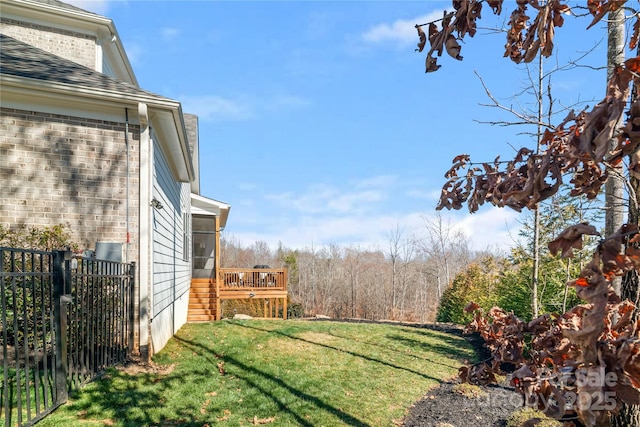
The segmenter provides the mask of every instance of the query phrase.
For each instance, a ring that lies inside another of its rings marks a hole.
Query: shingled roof
[[[151,97],[161,102],[178,102],[149,92],[96,71],[27,44],[6,35],[0,33],[0,75],[5,75],[34,79],[45,82],[56,83],[102,90],[135,96]]]
[[[52,6],[58,7],[64,9],[77,11],[94,15],[99,16],[101,16],[83,9],[70,4],[66,3],[56,0],[30,0],[37,3],[39,3],[46,4]]]

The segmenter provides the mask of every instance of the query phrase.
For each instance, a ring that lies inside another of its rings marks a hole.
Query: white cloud
[[[283,209],[293,209],[304,214],[318,214],[322,213],[331,214],[360,214],[374,210],[376,205],[387,199],[390,188],[396,177],[381,175],[362,180],[354,180],[342,188],[335,187],[324,184],[315,184],[306,189],[303,194],[295,194],[291,192],[286,192],[275,194],[267,194],[265,198],[278,204]]]
[[[256,183],[246,182],[240,182],[236,184],[238,190],[243,191],[253,191],[257,189],[257,185]]]
[[[430,22],[442,18],[442,11],[435,11],[429,14],[407,19],[399,19],[390,23],[383,23],[372,27],[366,31],[361,36],[362,40],[373,44],[386,43],[390,42],[399,44],[405,46],[411,43],[417,43],[419,41],[415,25]]]
[[[164,40],[167,41],[172,40],[179,36],[180,34],[180,30],[176,28],[166,27],[161,29],[161,33]]]
[[[435,217],[436,211],[418,211],[410,209],[403,211],[398,203],[393,204],[389,202],[401,185],[394,176],[381,175],[350,182],[348,186],[338,187],[322,184],[312,185],[300,192],[291,191],[265,195],[259,211],[254,208],[245,210],[240,201],[228,225],[227,231],[247,247],[257,241],[265,241],[274,249],[280,241],[288,248],[323,247],[333,244],[383,250],[388,246],[389,234],[397,224],[404,232],[406,237],[415,236],[422,238],[426,237],[425,218]],[[461,230],[468,239],[471,249],[478,250],[506,251],[513,246],[520,226],[518,222],[519,214],[515,211],[486,206],[477,213],[471,214],[461,211],[446,211],[440,212],[444,220],[449,222],[454,229]]]
[[[279,95],[273,98],[265,100],[264,109],[268,111],[279,111],[297,109],[308,106],[311,104],[309,100],[305,98],[297,96],[291,95]]]
[[[367,188],[374,187],[383,188],[387,188],[396,183],[398,179],[398,177],[394,175],[381,175],[372,177],[353,181],[354,188]]]
[[[201,120],[223,121],[232,120],[246,120],[268,114],[275,114],[305,108],[311,104],[310,101],[302,97],[291,95],[280,94],[273,96],[264,96],[264,97],[240,95],[232,98],[227,98],[215,95],[189,96],[183,96],[177,99],[183,103],[184,111],[198,115]]]
[[[485,206],[477,212],[473,214],[466,214],[456,222],[456,226],[460,228],[469,239],[474,249],[478,250],[493,249],[500,249],[505,250],[516,245],[520,225],[518,221],[520,214],[512,209],[506,208],[499,208],[491,206]]]
[[[265,199],[269,200],[286,209],[292,209],[304,214],[319,214],[327,211],[329,203],[338,196],[338,190],[325,184],[316,184],[308,188],[304,194],[299,195],[292,192],[287,192],[271,194],[266,194]]]
[[[388,247],[390,232],[398,225],[403,231],[405,237],[425,238],[425,212],[389,213],[381,213],[377,215],[347,214],[306,216],[300,217],[294,215],[279,218],[275,216],[261,216],[259,221],[253,222],[254,227],[246,228],[247,223],[238,217],[242,215],[237,209],[235,219],[230,220],[226,233],[237,239],[246,247],[257,241],[266,241],[271,248],[276,248],[279,242],[289,248],[327,247],[332,244],[344,246],[358,246],[364,249],[375,249],[384,250]],[[452,228],[463,230],[472,250],[482,251],[486,250],[506,252],[516,244],[513,239],[520,227],[516,220],[517,213],[497,208],[492,208],[483,213],[465,215],[460,221],[451,221]],[[247,231],[235,232],[242,227]],[[235,226],[237,219],[243,223]]]
[[[254,117],[255,113],[252,106],[246,101],[235,99],[229,99],[217,96],[209,95],[204,96],[184,97],[181,98],[184,111],[190,113],[198,115],[201,120],[212,120],[216,121],[225,120],[245,120]]]

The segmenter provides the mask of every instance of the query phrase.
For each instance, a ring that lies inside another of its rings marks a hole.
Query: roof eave
[[[107,56],[120,73],[119,78],[139,88],[139,84],[113,21],[109,18],[81,10],[61,8],[50,4],[25,0],[2,0],[2,15],[5,17],[18,16],[22,19],[36,23],[44,22],[60,29],[69,30],[88,35],[95,36],[106,51]]]
[[[231,207],[230,204],[196,194],[192,193],[191,198],[192,209],[197,208],[191,213],[210,215],[215,215],[220,217],[220,225],[223,229],[226,225]]]
[[[164,136],[160,142],[169,158],[176,179],[181,182],[190,182],[194,180],[195,174],[189,150],[185,127],[180,102],[172,100],[139,93],[135,95],[96,87],[88,87],[59,83],[55,83],[24,77],[0,74],[0,87],[2,91],[3,105],[8,97],[27,97],[30,102],[34,102],[39,98],[55,99],[61,102],[82,99],[84,103],[95,109],[124,108],[131,108],[136,112],[138,103],[143,103],[147,105],[151,116],[156,120],[157,130]],[[183,161],[175,161],[176,157]]]

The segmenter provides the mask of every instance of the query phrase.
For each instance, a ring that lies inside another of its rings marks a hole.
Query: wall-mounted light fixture
[[[150,203],[150,205],[154,208],[159,210],[164,208],[163,207],[163,206],[160,201],[159,201],[155,198],[154,197]]]

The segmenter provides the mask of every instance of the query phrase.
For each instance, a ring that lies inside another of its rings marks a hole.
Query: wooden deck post
[[[288,268],[287,270],[285,267],[283,277],[284,275],[284,288],[286,292],[286,296],[287,294],[288,296]],[[283,319],[286,320],[287,318],[287,299],[289,299],[285,296],[283,299]]]
[[[214,262],[215,290],[215,305],[216,315],[215,320],[221,320],[220,288],[220,218],[217,214],[215,217],[215,258]]]

